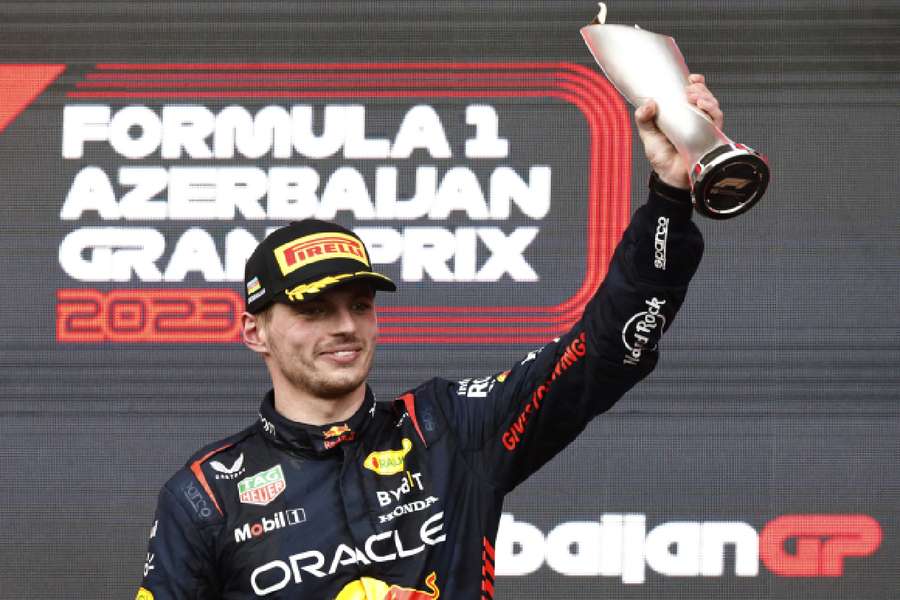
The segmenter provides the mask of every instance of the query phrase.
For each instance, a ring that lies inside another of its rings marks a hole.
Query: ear
[[[252,351],[262,354],[268,353],[268,349],[265,329],[257,316],[248,312],[244,312],[241,316],[242,332],[242,342]]]

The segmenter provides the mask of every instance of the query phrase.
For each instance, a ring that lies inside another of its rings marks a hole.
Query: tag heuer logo
[[[279,464],[267,470],[257,473],[238,482],[239,499],[241,503],[258,505],[263,506],[268,504],[285,490],[286,484],[281,465]]]

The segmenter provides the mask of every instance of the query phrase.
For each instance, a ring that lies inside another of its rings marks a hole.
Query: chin
[[[339,398],[353,392],[365,383],[368,373],[368,369],[362,369],[358,366],[343,372],[332,373],[316,382],[312,387],[316,394],[324,398]]]
[[[317,395],[323,398],[333,398],[335,399],[343,397],[358,389],[365,381],[365,377],[360,380],[349,382],[331,382],[325,383],[317,387],[314,391]]]

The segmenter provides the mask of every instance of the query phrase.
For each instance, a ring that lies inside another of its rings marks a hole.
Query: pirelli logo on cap
[[[281,271],[282,275],[287,275],[306,265],[323,260],[342,258],[355,260],[369,267],[369,262],[363,244],[357,239],[349,235],[337,232],[314,234],[298,238],[280,246],[274,250],[275,257]]]

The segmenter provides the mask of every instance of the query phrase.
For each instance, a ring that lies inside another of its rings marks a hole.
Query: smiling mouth
[[[322,352],[321,356],[325,357],[337,362],[344,363],[349,363],[354,361],[357,357],[361,355],[362,348],[355,348],[351,349],[342,349]]]

